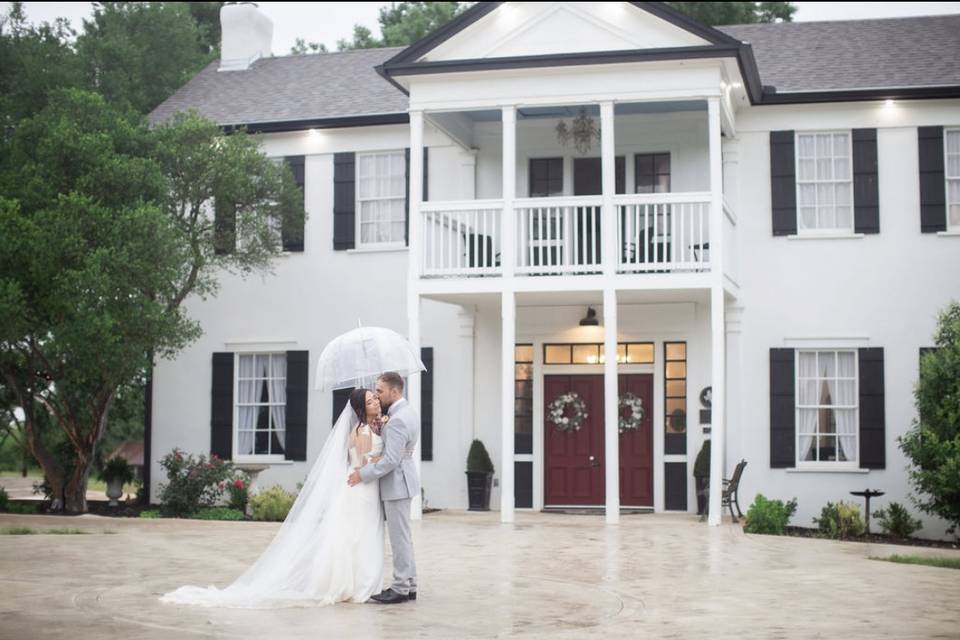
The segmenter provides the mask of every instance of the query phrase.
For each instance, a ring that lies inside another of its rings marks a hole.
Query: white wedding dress
[[[321,605],[345,601],[362,603],[381,590],[384,560],[384,525],[377,481],[348,487],[347,477],[360,458],[360,454],[349,446],[356,419],[348,404],[342,413],[309,474],[280,530],[255,562],[231,584],[222,589],[215,587],[183,586],[162,596],[160,600],[167,603],[243,608],[271,608]],[[383,440],[365,424],[358,430],[371,440],[367,456],[381,456],[383,448]]]

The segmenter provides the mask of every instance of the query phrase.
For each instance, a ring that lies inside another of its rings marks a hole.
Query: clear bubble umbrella
[[[321,390],[342,389],[362,386],[372,388],[377,377],[384,372],[393,371],[405,377],[426,369],[415,349],[408,340],[393,330],[377,327],[360,327],[334,338],[323,350],[319,358],[315,388]]]

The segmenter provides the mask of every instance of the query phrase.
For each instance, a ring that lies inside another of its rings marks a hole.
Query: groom
[[[418,414],[403,396],[404,380],[397,372],[386,372],[379,377],[376,383],[376,391],[382,407],[390,417],[381,434],[384,441],[383,457],[377,462],[353,471],[349,478],[349,485],[380,479],[380,494],[386,516],[394,565],[394,580],[392,586],[370,599],[382,604],[392,604],[416,599],[417,588],[415,563],[410,525],[410,510],[412,497],[419,494],[420,488],[415,464],[412,458],[420,433],[420,423]]]

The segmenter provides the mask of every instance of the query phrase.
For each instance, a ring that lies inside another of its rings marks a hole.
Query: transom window
[[[797,350],[796,411],[798,466],[806,466],[827,463],[831,466],[858,462],[858,375],[857,354],[856,350]]]
[[[286,353],[257,353],[253,354],[237,354],[237,404],[236,432],[237,454],[241,456],[266,456],[283,455],[285,450],[286,376]]]
[[[946,191],[947,203],[947,229],[960,231],[960,129],[947,129],[944,133]]]
[[[406,159],[403,151],[382,152],[357,154],[357,205],[358,245],[367,246],[399,246],[405,243],[406,195]]]
[[[838,132],[814,132],[796,133],[798,230],[803,231],[853,231],[852,160],[852,147],[850,131]]]
[[[582,343],[574,344],[566,343],[564,344],[544,344],[544,364],[549,365],[580,364],[601,364],[605,362],[604,347],[602,343]],[[617,352],[617,363],[642,364],[653,364],[654,343],[618,343]]]

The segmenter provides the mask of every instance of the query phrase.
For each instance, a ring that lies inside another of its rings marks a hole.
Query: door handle
[[[591,455],[588,457],[590,464],[593,467],[597,467],[601,464],[595,458],[595,456]]]

